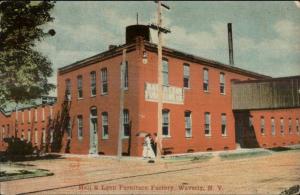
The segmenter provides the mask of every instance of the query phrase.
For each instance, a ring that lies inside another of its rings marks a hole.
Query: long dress
[[[143,157],[146,158],[151,158],[149,159],[155,158],[155,155],[151,145],[151,142],[150,137],[146,136],[148,137],[145,137],[144,141],[143,150]]]

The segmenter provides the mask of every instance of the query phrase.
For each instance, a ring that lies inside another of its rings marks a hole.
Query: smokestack
[[[232,32],[232,24],[230,23],[227,24],[228,30],[228,38],[229,54],[229,64],[232,66],[234,66],[233,49],[233,45]]]

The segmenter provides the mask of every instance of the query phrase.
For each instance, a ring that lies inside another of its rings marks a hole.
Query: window
[[[226,113],[222,113],[221,116],[221,132],[223,136],[226,136],[227,134],[227,126]]]
[[[22,129],[21,132],[21,140],[23,141],[25,138],[24,129]]]
[[[42,130],[42,143],[45,144],[46,142],[46,131],[44,127]]]
[[[96,73],[97,72],[93,71],[90,73],[91,87],[90,85],[91,91],[91,96],[96,96]]]
[[[261,116],[261,120],[260,124],[261,128],[261,134],[264,135],[265,135],[265,121],[264,116]]]
[[[203,89],[206,93],[209,89],[209,80],[208,69],[204,68],[206,69],[203,69]]]
[[[36,123],[38,121],[38,117],[37,108],[35,108],[34,122]]]
[[[27,136],[28,142],[32,141],[31,140],[31,129],[28,129]]]
[[[284,134],[284,119],[282,118],[280,118],[280,131],[283,136]]]
[[[288,126],[289,134],[292,134],[292,122],[291,118],[289,118],[289,122]]]
[[[205,131],[205,135],[207,136],[211,136],[211,117],[209,112],[205,112],[205,128],[204,126]]]
[[[53,119],[53,106],[50,106],[50,119]]]
[[[77,94],[78,98],[77,96],[78,99],[83,98],[83,91],[82,80],[82,76],[80,75],[78,76],[77,77]],[[96,86],[95,89],[96,91]]]
[[[274,117],[271,117],[271,134],[274,135],[276,134],[275,124],[275,120]]]
[[[24,119],[24,110],[22,110],[21,118],[21,122],[23,125],[25,120]]]
[[[185,136],[188,137],[192,137],[192,122],[191,113],[190,111],[186,111],[185,114]]]
[[[224,73],[220,73],[220,92],[221,94],[225,94],[225,74]]]
[[[129,130],[129,111],[126,109],[124,109],[123,113],[123,117],[124,131],[123,137],[128,137],[130,133]]]
[[[296,131],[299,135],[300,133],[299,124],[299,120],[300,119],[296,118]]]
[[[162,79],[163,85],[168,86],[169,84],[168,79],[169,81],[168,77],[169,67],[168,63],[168,59],[164,58],[162,62]]]
[[[5,130],[5,125],[3,125],[2,128],[2,141],[5,137],[6,139]]]
[[[102,115],[102,138],[104,139],[108,139],[108,114],[107,112],[103,112]]]
[[[78,115],[77,117],[77,121],[78,133],[78,139],[82,139],[83,137],[83,119],[82,115]]]
[[[67,100],[71,100],[71,80],[70,79],[66,79],[65,81],[65,85],[66,87],[65,92]]]
[[[46,108],[42,107],[42,120],[44,123],[45,119],[45,109]]]
[[[34,139],[35,137],[34,142],[36,145],[38,142],[38,131],[35,127],[35,132],[34,130],[35,134],[35,135]]]
[[[72,125],[70,117],[68,119],[67,132],[67,138],[70,139],[72,138]]]
[[[128,89],[128,63],[126,60],[124,75],[125,73],[124,78],[124,89]]]
[[[189,64],[185,64],[183,65],[184,69],[184,73],[183,82],[184,88],[190,88],[190,68]]]
[[[101,68],[101,81],[102,89],[101,93],[103,94],[107,94],[108,92],[108,77],[107,68],[103,68],[102,70]]]
[[[250,116],[249,119],[249,135],[253,136],[254,135],[254,131],[253,120],[253,116]]]
[[[28,113],[28,123],[31,123],[31,110],[29,108]]]
[[[164,137],[170,136],[169,127],[169,110],[163,110],[162,113],[162,136],[166,136]]]

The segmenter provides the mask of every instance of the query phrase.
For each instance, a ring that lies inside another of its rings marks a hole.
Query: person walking
[[[149,158],[151,159],[155,158],[155,155],[151,145],[151,138],[150,134],[147,134],[144,139],[143,150],[143,158],[145,159]]]

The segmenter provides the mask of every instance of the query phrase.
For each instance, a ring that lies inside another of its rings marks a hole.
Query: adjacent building
[[[163,47],[163,108],[160,112],[162,116],[162,132],[163,136],[162,147],[164,154],[235,149],[237,147],[273,147],[294,144],[298,144],[300,140],[299,127],[300,108],[299,99],[299,77],[277,79],[278,81],[293,80],[284,84],[284,88],[290,88],[291,82],[294,88],[288,92],[283,90],[281,104],[277,103],[266,98],[272,99],[274,95],[262,88],[268,86],[269,91],[277,89],[276,84],[277,80],[267,76],[196,56],[170,48]],[[64,137],[62,152],[66,151],[79,154],[93,154],[116,155],[118,142],[120,113],[121,77],[121,65],[125,60],[123,76],[124,107],[122,121],[123,126],[122,137],[123,155],[141,156],[143,147],[143,137],[137,136],[141,131],[153,134],[157,132],[157,101],[158,97],[157,72],[157,45],[149,42],[149,29],[142,25],[136,25],[127,32],[126,44],[117,46],[110,46],[107,51],[58,69],[57,84],[58,95],[54,110],[56,114],[62,112],[61,104],[68,103],[68,123],[63,129],[67,132]],[[37,127],[38,137],[42,136],[44,125]],[[33,131],[36,128],[27,126],[16,128]],[[282,120],[284,133],[280,133]],[[290,93],[294,95],[292,99],[285,93]],[[31,114],[33,118],[36,112],[33,108]],[[285,105],[286,101],[292,101],[291,105]],[[42,107],[36,111],[42,115]],[[48,106],[45,113],[50,113]],[[25,119],[29,111],[25,111]]]

